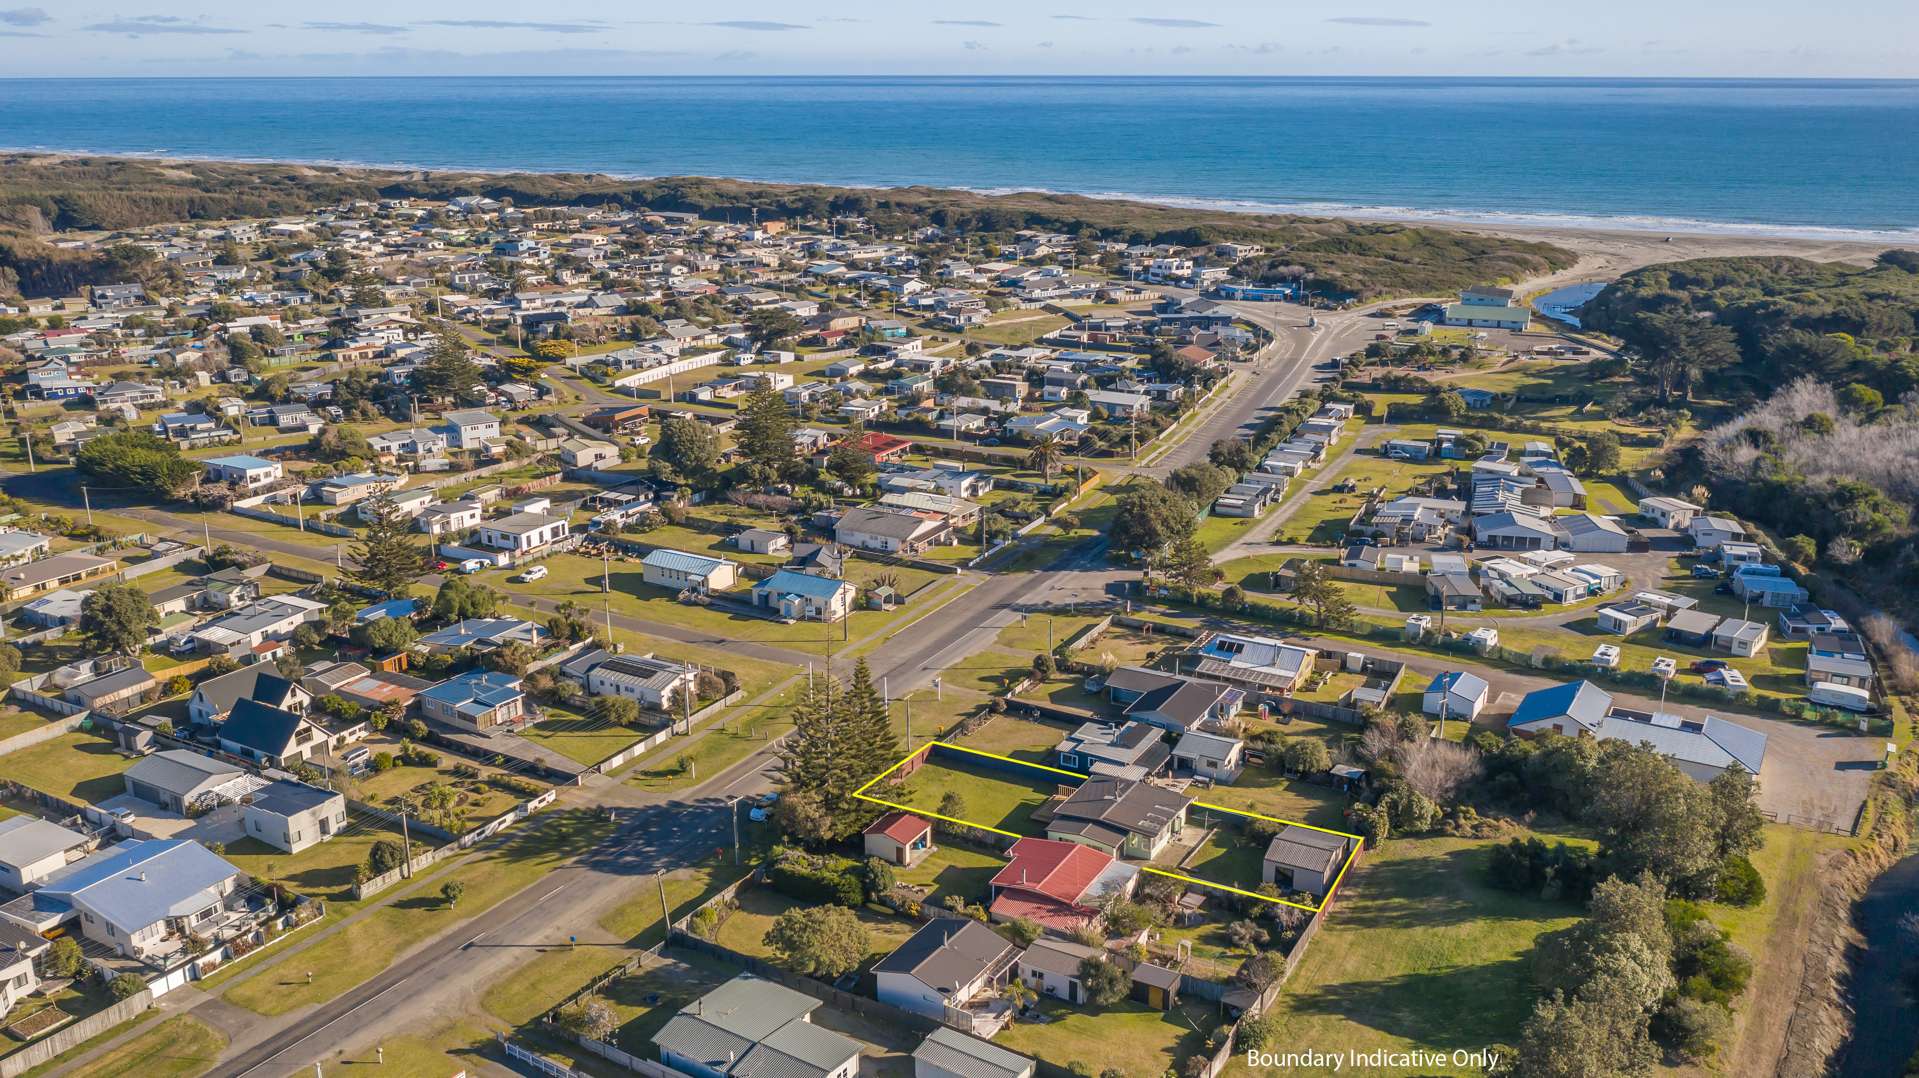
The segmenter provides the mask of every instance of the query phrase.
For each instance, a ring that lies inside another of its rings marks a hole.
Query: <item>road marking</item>
[[[542,903],[549,899],[564,889],[565,885],[557,886],[537,900]]]

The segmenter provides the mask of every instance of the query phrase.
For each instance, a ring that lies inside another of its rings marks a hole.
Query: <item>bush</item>
[[[849,858],[813,855],[798,851],[791,851],[778,858],[767,872],[767,882],[774,889],[793,898],[810,903],[830,902],[849,907],[859,907],[864,899],[864,891],[856,864]]]
[[[373,876],[382,875],[400,867],[404,859],[404,852],[401,845],[390,840],[383,839],[375,842],[369,850],[366,862],[367,867]]]
[[[127,999],[144,989],[146,985],[140,978],[134,975],[123,973],[112,978],[107,985],[109,993],[115,1001],[119,1001]]]
[[[1595,882],[1595,861],[1591,850],[1559,842],[1550,846],[1535,836],[1514,839],[1493,849],[1488,868],[1488,875],[1493,886],[1506,890],[1532,894],[1551,900],[1565,899],[1583,901],[1590,893]]]
[[[1728,905],[1748,908],[1758,905],[1766,897],[1766,887],[1763,879],[1747,857],[1735,856],[1730,858],[1721,866],[1715,888],[1715,896],[1717,900]]]

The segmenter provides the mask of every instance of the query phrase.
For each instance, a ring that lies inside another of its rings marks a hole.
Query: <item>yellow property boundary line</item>
[[[1069,778],[1076,784],[1085,781],[1088,776],[1076,772],[934,739],[914,750],[855,790],[852,797],[891,809],[1017,839],[1029,836],[968,820],[947,816],[868,795],[865,791],[883,781],[916,756],[929,755],[934,747],[1004,762]],[[1140,871],[1194,885],[1317,913],[1330,902],[1364,842],[1362,836],[1229,807],[1210,802],[1194,801],[1191,807],[1321,832],[1352,840],[1350,851],[1320,905],[1308,905],[1147,865],[1139,865]]]

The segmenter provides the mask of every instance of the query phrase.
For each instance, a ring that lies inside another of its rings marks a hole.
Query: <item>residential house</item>
[[[1558,548],[1583,553],[1625,553],[1629,548],[1629,537],[1623,528],[1611,518],[1588,513],[1579,513],[1557,517],[1554,522],[1564,533]]]
[[[414,648],[431,653],[444,654],[469,649],[483,653],[517,643],[538,647],[547,639],[547,634],[539,625],[516,618],[493,618],[489,619],[466,619],[420,638]]]
[[[77,671],[64,684],[62,698],[67,702],[92,711],[123,713],[158,698],[163,690],[160,683],[138,663],[115,659],[89,659],[64,667],[62,671]]]
[[[810,1014],[822,1004],[812,996],[748,974],[741,974],[679,1009],[652,1038],[659,1051],[660,1061],[673,1073],[705,1078],[856,1078],[861,1068],[861,1044],[810,1022]]]
[[[84,857],[95,841],[86,835],[31,815],[16,815],[0,821],[0,884],[15,892],[25,892],[66,866]]]
[[[929,1033],[912,1054],[915,1078],[1033,1078],[1036,1067],[1035,1061],[986,1041],[960,1032],[948,1026],[939,1026]]]
[[[297,853],[343,832],[347,824],[346,800],[343,793],[291,781],[281,780],[270,783],[244,798],[242,804],[243,829],[246,835],[290,854]]]
[[[1711,550],[1728,541],[1744,541],[1747,533],[1743,526],[1731,518],[1698,514],[1689,521],[1686,530],[1698,549]]]
[[[284,479],[284,468],[279,462],[267,460],[256,456],[242,454],[212,458],[205,461],[205,471],[207,482],[222,482],[243,490],[250,491]]]
[[[1582,681],[1533,691],[1525,696],[1509,721],[1509,728],[1516,736],[1529,737],[1547,731],[1573,736],[1586,736],[1648,744],[1696,782],[1707,783],[1728,769],[1738,769],[1759,777],[1768,741],[1764,733],[1710,715],[1697,719],[1656,712],[1642,712],[1614,704],[1610,694],[1588,682]]]
[[[857,587],[849,582],[783,568],[753,586],[752,595],[754,605],[777,611],[782,617],[791,620],[811,620],[835,622],[852,612],[857,596]]]
[[[620,696],[635,701],[642,707],[657,711],[675,712],[682,709],[685,695],[694,691],[697,677],[697,669],[686,663],[657,658],[649,654],[611,656],[586,671],[584,684],[589,696]]]
[[[1859,637],[1851,634],[1823,633],[1814,632],[1809,639],[1806,682],[1809,687],[1825,684],[1833,684],[1871,691],[1875,677],[1872,663]]]
[[[1507,510],[1474,517],[1472,527],[1475,542],[1480,546],[1505,550],[1553,550],[1559,548],[1565,534],[1551,521],[1531,514]]]
[[[947,533],[950,527],[945,521],[917,513],[870,506],[847,509],[835,524],[835,539],[842,544],[864,550],[895,554],[911,555],[920,553]]]
[[[327,731],[303,715],[264,704],[252,699],[238,699],[215,734],[221,751],[258,763],[263,767],[289,768],[321,753],[327,746],[329,739]]]
[[[443,416],[443,429],[452,447],[467,450],[483,449],[488,442],[498,440],[502,432],[499,417],[483,409],[466,409],[446,412]]]
[[[1221,683],[1177,675],[1141,667],[1121,667],[1106,678],[1106,691],[1111,702],[1123,706],[1124,717],[1176,734],[1182,734],[1188,730],[1225,722],[1236,714],[1244,698],[1244,692]]]
[[[483,521],[477,527],[477,542],[483,547],[511,552],[516,558],[538,553],[569,537],[569,528],[567,518],[532,512],[520,512],[492,521]]]
[[[1143,782],[1091,776],[1056,807],[1054,818],[1046,823],[1046,838],[1089,845],[1115,857],[1151,860],[1185,829],[1185,811],[1194,798]]]
[[[1347,861],[1351,839],[1327,831],[1298,825],[1287,825],[1270,842],[1262,857],[1262,882],[1274,884],[1293,891],[1310,893],[1323,897],[1329,894]]]
[[[1076,1005],[1087,1001],[1086,991],[1080,979],[1080,968],[1088,960],[1105,961],[1104,952],[1076,942],[1042,937],[1029,946],[1018,958],[1015,977],[1039,995],[1064,1001]]]
[[[433,504],[424,508],[414,519],[415,528],[435,538],[463,533],[478,526],[484,517],[484,507],[475,501],[460,500],[455,502]]]
[[[519,677],[506,672],[476,669],[453,677],[418,693],[415,700],[424,718],[483,733],[499,725],[512,723],[525,713],[525,700]]]
[[[1762,622],[1751,621],[1735,618],[1727,618],[1714,629],[1711,640],[1712,647],[1742,657],[1753,657],[1766,646],[1770,629]]]
[[[1627,602],[1603,607],[1597,611],[1597,625],[1601,631],[1624,636],[1630,636],[1646,628],[1659,626],[1665,613],[1657,607],[1642,602]]]
[[[1710,641],[1713,633],[1722,619],[1717,615],[1694,609],[1681,611],[1673,614],[1667,623],[1664,633],[1665,639],[1687,646],[1704,648]]]
[[[909,813],[893,811],[882,816],[863,831],[863,850],[866,857],[879,859],[887,864],[902,867],[910,867],[916,864],[934,849],[931,822]]]
[[[196,842],[179,840],[136,840],[105,848],[55,873],[30,895],[0,908],[0,912],[43,933],[64,924],[75,924],[83,937],[127,957],[153,961],[183,951],[187,934],[205,934],[228,914],[227,901],[246,881],[241,871]]]
[[[1244,765],[1244,745],[1240,739],[1189,728],[1178,740],[1172,750],[1172,762],[1174,768],[1217,783],[1231,784],[1239,777]]]
[[[1028,919],[1057,934],[1071,935],[1098,919],[1101,904],[1108,895],[1129,895],[1139,876],[1137,867],[1117,860],[1109,853],[1081,843],[1022,836],[1006,851],[1008,861],[989,882],[988,908],[992,920],[999,923]]]
[[[249,655],[255,647],[270,640],[286,640],[303,624],[324,619],[327,608],[324,604],[295,595],[278,595],[246,604],[194,630],[189,636],[200,654]]]
[[[620,448],[608,442],[576,438],[570,438],[561,443],[559,454],[562,463],[569,467],[590,469],[618,463],[620,459]]]
[[[9,601],[27,598],[116,572],[120,566],[118,560],[77,553],[65,553],[0,570],[0,596]]]
[[[1662,528],[1678,531],[1688,531],[1694,517],[1705,513],[1702,507],[1680,499],[1661,496],[1641,498],[1637,506],[1639,515]]]
[[[1278,697],[1289,695],[1312,671],[1317,655],[1315,650],[1268,638],[1216,632],[1204,638],[1193,653],[1199,657],[1193,673],[1241,687],[1259,696]]]
[[[1461,719],[1469,721],[1476,719],[1490,698],[1490,686],[1483,678],[1469,672],[1449,671],[1437,675],[1427,686],[1422,699],[1422,713],[1449,719]]]
[[[791,549],[791,539],[786,532],[772,529],[758,528],[748,528],[734,535],[732,541],[735,548],[747,553],[770,555],[788,553]]]
[[[1056,766],[1085,774],[1140,781],[1162,771],[1171,760],[1171,750],[1164,740],[1162,730],[1145,722],[1127,721],[1116,724],[1089,720],[1056,744],[1055,751]]]
[[[311,705],[313,694],[301,685],[281,676],[273,665],[263,663],[250,665],[202,682],[195,689],[187,705],[189,721],[196,724],[213,725],[221,722],[240,699],[251,699],[268,706],[303,715]]]
[[[1803,604],[1809,597],[1808,591],[1796,582],[1785,576],[1781,566],[1752,563],[1738,565],[1732,572],[1728,580],[1735,596],[1746,602],[1773,609],[1789,608]]]
[[[703,594],[730,589],[738,582],[738,563],[725,559],[661,548],[651,550],[642,560],[642,578],[645,583],[677,593],[688,590]]]
[[[876,996],[880,1001],[923,1016],[944,1020],[949,1008],[962,1008],[972,999],[997,988],[1008,977],[1020,949],[986,926],[970,918],[937,916],[920,927],[908,940],[872,968]]]

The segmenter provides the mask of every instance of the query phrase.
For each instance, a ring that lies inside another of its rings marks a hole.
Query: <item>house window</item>
[[[1077,754],[1066,753],[1062,753],[1061,758],[1062,764],[1067,767],[1079,767],[1079,758]]]

